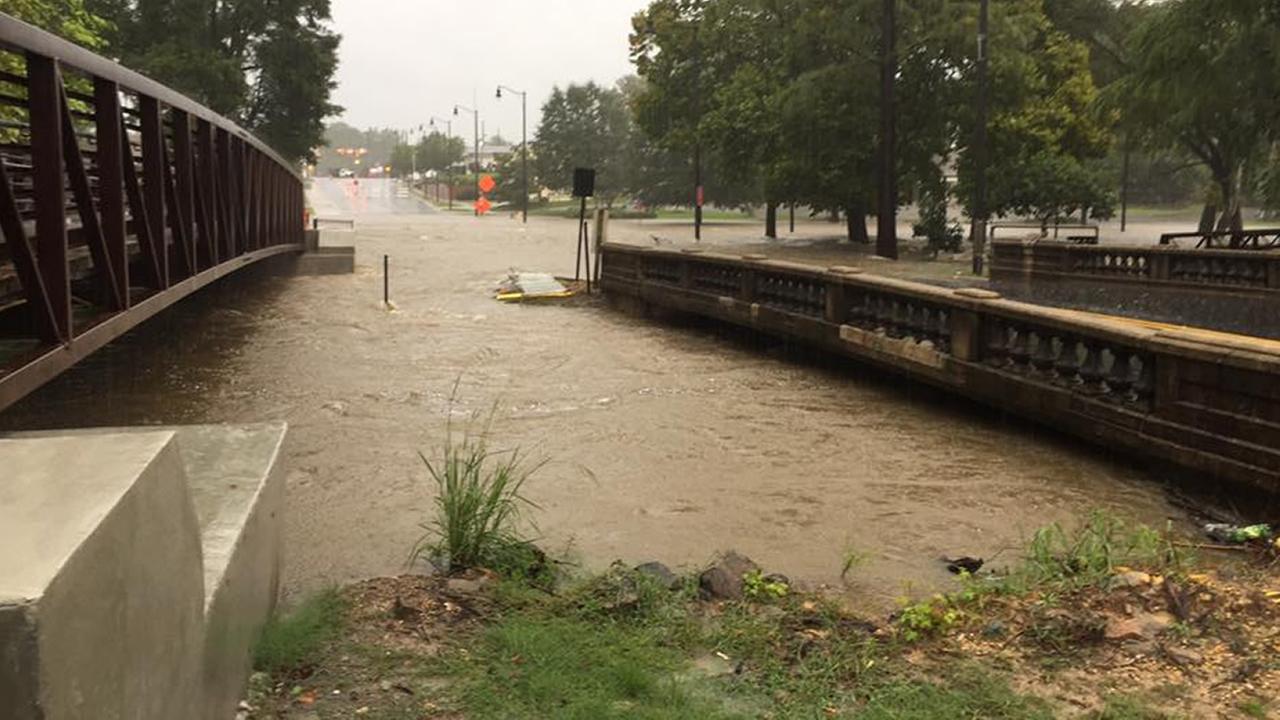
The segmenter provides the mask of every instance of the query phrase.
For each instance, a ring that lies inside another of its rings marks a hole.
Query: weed
[[[273,616],[264,627],[254,649],[254,669],[276,675],[299,672],[314,664],[323,648],[341,633],[346,604],[336,589],[330,589],[309,597],[287,614]]]
[[[841,572],[841,580],[847,582],[849,576],[853,571],[866,565],[870,559],[870,554],[852,547],[847,547],[843,554]]]
[[[897,625],[900,636],[904,641],[911,643],[946,633],[961,621],[963,614],[950,599],[942,595],[936,595],[929,600],[913,604],[905,604],[897,618]]]
[[[520,450],[496,451],[489,447],[488,432],[494,416],[491,412],[481,431],[475,434],[469,429],[458,438],[450,421],[440,458],[434,463],[424,455],[420,456],[437,487],[435,520],[423,526],[427,533],[414,547],[413,559],[437,558],[448,570],[481,566],[502,571],[528,571],[530,564],[545,558],[517,535],[515,528],[524,508],[537,507],[522,494],[524,485],[543,463],[528,464]]]
[[[789,593],[790,589],[787,583],[776,580],[770,580],[762,571],[757,569],[743,575],[743,591],[746,598],[754,600],[774,600],[783,598]]]
[[[1121,565],[1139,565],[1156,569],[1177,571],[1183,567],[1186,561],[1169,538],[1167,531],[1163,534],[1143,525],[1134,527],[1106,512],[1094,511],[1079,529],[1069,534],[1057,523],[1038,530],[1033,537],[1024,564],[1014,575],[1021,575],[1013,581],[1025,587],[1048,583],[1057,583],[1078,587],[1096,584],[1109,578]]]

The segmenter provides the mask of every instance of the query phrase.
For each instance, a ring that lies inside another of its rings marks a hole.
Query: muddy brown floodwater
[[[423,212],[385,185],[365,182],[356,203],[334,182],[320,181],[315,200],[321,215],[358,213],[358,271],[352,276],[278,279],[257,273],[231,280],[168,313],[0,416],[3,429],[175,423],[288,421],[287,589],[291,593],[404,569],[409,552],[433,510],[431,488],[417,453],[440,447],[454,383],[459,383],[455,419],[497,405],[493,436],[503,445],[550,460],[529,487],[542,542],[591,566],[656,559],[690,569],[729,547],[808,584],[839,583],[846,552],[867,558],[849,579],[850,593],[871,605],[942,586],[948,579],[937,558],[945,553],[991,556],[1019,545],[1036,526],[1070,520],[1095,507],[1112,508],[1144,521],[1190,527],[1190,519],[1150,473],[1133,463],[883,374],[838,361],[816,362],[721,329],[645,322],[592,301],[566,305],[502,305],[490,293],[509,268],[572,273],[575,226],[566,220],[534,218],[526,230],[511,218]],[[381,308],[383,254],[390,255],[393,313]],[[614,235],[643,238],[656,226],[618,223]],[[755,227],[712,227],[712,239],[759,232]]]

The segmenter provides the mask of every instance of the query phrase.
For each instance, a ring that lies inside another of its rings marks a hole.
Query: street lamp
[[[473,115],[474,127],[474,164],[477,182],[477,201],[479,198],[479,178],[480,170],[479,143],[479,115],[477,110],[461,105],[455,105],[453,111],[454,117],[459,116],[460,111],[464,111]],[[475,216],[479,215],[478,205],[475,211]]]
[[[520,95],[522,102],[522,208],[522,222],[527,224],[529,196],[528,177],[527,119],[527,92],[519,91],[503,85],[499,85],[496,92],[496,98],[502,99],[503,90]]]
[[[433,116],[429,120],[429,125],[435,129],[437,120],[446,126],[446,140],[452,140],[452,120],[440,118]],[[451,160],[447,169],[448,177],[448,209],[453,210],[453,199],[454,189],[453,185],[452,168],[453,164]],[[450,144],[446,143],[446,158],[449,145]],[[437,202],[439,200],[437,192]]]

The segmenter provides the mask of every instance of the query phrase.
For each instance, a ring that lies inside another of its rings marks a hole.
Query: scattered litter
[[[497,289],[496,299],[502,302],[520,302],[528,300],[557,299],[571,298],[579,294],[575,281],[557,278],[549,274],[541,273],[511,273]]]
[[[1220,542],[1239,544],[1262,540],[1270,540],[1274,534],[1270,524],[1258,524],[1247,526],[1241,526],[1219,523],[1211,523],[1204,526],[1205,533],[1211,538]]]

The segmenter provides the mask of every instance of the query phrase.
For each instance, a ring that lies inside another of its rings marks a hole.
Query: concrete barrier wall
[[[1043,239],[995,241],[992,248],[991,279],[993,289],[1008,297],[1061,307],[1096,311],[1280,339],[1280,251],[1182,249],[1169,246],[1140,247],[1083,246]]]
[[[608,244],[603,250],[602,288],[611,299],[696,314],[799,340],[924,381],[1106,446],[1171,463],[1196,473],[1204,485],[1245,485],[1274,494],[1280,490],[1280,343],[1204,331],[1180,330],[1142,322],[1025,304],[983,290],[954,290],[865,274],[855,268],[822,268],[768,260],[758,256],[739,257]]]
[[[248,674],[252,643],[275,605],[280,571],[284,480],[278,457],[284,426],[251,426],[37,433],[0,438],[0,548],[0,655],[0,716],[7,720],[232,718]]]

